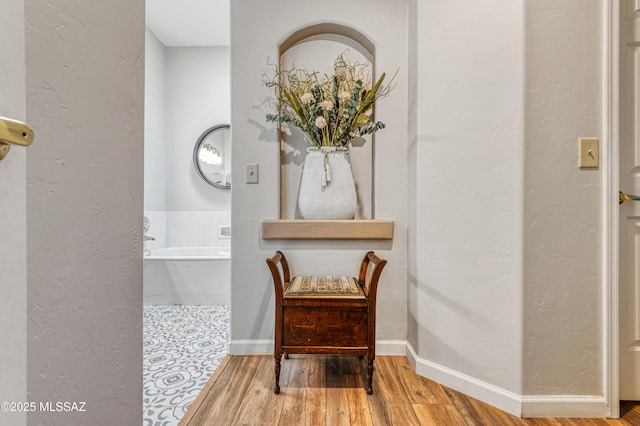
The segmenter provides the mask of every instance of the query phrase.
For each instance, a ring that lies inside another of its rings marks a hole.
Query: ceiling
[[[149,28],[164,45],[168,47],[207,46],[230,46],[230,0],[146,0],[146,23]]]

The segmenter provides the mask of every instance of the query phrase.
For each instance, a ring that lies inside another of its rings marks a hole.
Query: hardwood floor
[[[406,357],[377,357],[376,360],[372,395],[366,395],[363,381],[366,376],[365,361],[356,357],[293,355],[288,360],[282,359],[281,394],[274,394],[273,357],[269,355],[227,356],[199,396],[190,407],[180,426],[217,425],[348,425],[435,425],[440,426],[479,425],[551,425],[555,426],[574,425],[640,425],[640,403],[624,402],[621,406],[622,419],[521,419],[415,374]]]

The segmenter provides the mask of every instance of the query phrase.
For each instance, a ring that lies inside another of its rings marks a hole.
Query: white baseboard
[[[606,406],[604,396],[562,395],[542,395],[540,396],[522,396],[522,417],[533,418],[537,417],[576,418],[602,418],[606,417]]]
[[[606,418],[606,404],[603,396],[548,395],[528,396],[520,395],[485,382],[436,363],[418,357],[411,345],[407,343],[407,357],[414,368],[417,374],[491,405],[516,416],[527,417],[588,418]]]
[[[401,356],[406,355],[407,341],[405,340],[378,340],[376,343],[376,355],[383,356]]]
[[[273,340],[269,339],[258,339],[254,340],[231,340],[228,347],[228,353],[232,355],[248,355],[260,353],[273,353]],[[376,355],[383,356],[399,356],[406,355],[407,342],[404,340],[378,340],[376,343]]]
[[[418,375],[422,376],[467,395],[496,407],[513,415],[520,416],[521,403],[520,399],[520,395],[514,393],[438,364],[418,357],[411,345],[407,343],[407,357]]]
[[[257,339],[255,340],[231,340],[228,346],[228,353],[231,355],[248,355],[268,353],[273,354],[273,339]]]

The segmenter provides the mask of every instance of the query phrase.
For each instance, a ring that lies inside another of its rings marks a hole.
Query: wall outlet
[[[256,184],[259,182],[258,173],[258,164],[246,164],[246,183],[249,184]]]
[[[230,225],[219,225],[218,228],[218,238],[221,239],[230,239],[231,235],[231,229]]]

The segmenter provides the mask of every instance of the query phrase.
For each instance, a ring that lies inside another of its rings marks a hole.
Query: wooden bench
[[[283,253],[278,250],[273,257],[265,259],[273,277],[275,293],[275,336],[274,347],[275,369],[275,384],[274,391],[277,395],[280,391],[279,381],[281,358],[284,353],[286,359],[289,354],[330,354],[366,356],[368,361],[366,388],[367,394],[372,394],[372,379],[375,356],[376,328],[376,297],[378,281],[386,262],[370,251],[365,255],[361,264],[358,278],[343,276],[307,276],[291,277],[288,263]]]

